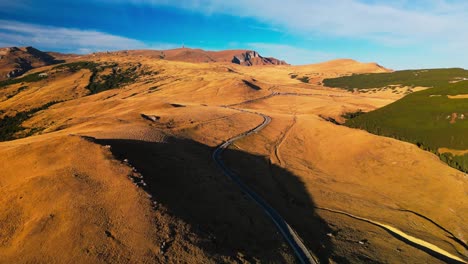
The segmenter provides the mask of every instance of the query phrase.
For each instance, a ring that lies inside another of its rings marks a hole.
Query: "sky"
[[[183,47],[200,48],[208,50],[243,49],[257,50],[262,56],[272,56],[296,65],[313,63],[340,58],[350,58],[365,62],[376,62],[388,68],[401,69],[456,67],[468,68],[468,1],[464,0],[254,0],[235,0],[231,1],[211,0],[67,0],[18,0],[12,1],[0,0],[0,47],[17,46],[33,46],[41,50],[83,54],[98,51],[137,49],[167,49]]]

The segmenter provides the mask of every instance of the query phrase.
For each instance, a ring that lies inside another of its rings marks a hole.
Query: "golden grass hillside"
[[[391,235],[377,226],[336,212],[341,211],[388,224],[437,246],[463,259],[467,256],[466,239],[468,232],[463,222],[467,217],[467,176],[441,163],[436,157],[409,144],[337,125],[324,120],[340,120],[342,114],[360,109],[372,110],[393,102],[402,96],[379,91],[372,94],[354,93],[321,86],[323,78],[355,73],[389,71],[379,65],[343,60],[304,66],[241,66],[229,63],[189,63],[158,59],[141,52],[98,54],[70,58],[66,63],[90,61],[98,65],[73,71],[48,66],[34,70],[49,72],[48,77],[37,82],[0,87],[0,117],[13,116],[52,102],[56,103],[28,115],[9,141],[0,142],[0,216],[0,262],[161,263],[295,263],[295,255],[262,210],[216,167],[210,156],[217,145],[260,124],[263,117],[251,112],[259,112],[272,117],[272,121],[264,130],[236,142],[225,154],[226,163],[238,172],[244,181],[274,206],[302,238],[309,249],[324,263],[356,263],[443,262],[440,257]],[[104,80],[120,77],[128,72],[126,82],[115,85]],[[90,90],[90,81],[98,82],[100,90]]]

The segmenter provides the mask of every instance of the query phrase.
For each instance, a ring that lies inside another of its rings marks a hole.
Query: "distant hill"
[[[367,63],[363,63],[352,59],[337,59],[315,64],[298,66],[298,68],[305,69],[316,70],[330,72],[339,72],[340,75],[346,75],[360,73],[379,73],[392,72],[392,70],[384,67],[374,62]]]
[[[63,53],[51,51],[46,51],[48,52],[43,52],[51,56],[56,60],[60,61],[67,60],[80,57],[82,55],[71,53]]]
[[[201,49],[179,48],[178,49],[162,50],[141,50],[123,51],[130,55],[136,55],[151,56],[156,58],[174,61],[180,61],[196,63],[207,62],[229,62],[241,65],[249,66],[258,65],[288,65],[285,61],[270,57],[263,57],[258,52],[250,50],[234,50],[212,51],[206,51]]]
[[[41,51],[32,47],[8,47],[6,48],[0,48],[0,80],[17,77],[32,69],[61,62],[55,59],[55,57],[47,53]]]

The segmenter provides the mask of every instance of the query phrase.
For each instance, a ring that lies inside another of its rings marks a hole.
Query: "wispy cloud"
[[[236,17],[255,19],[263,25],[303,39],[328,39],[344,43],[348,41],[373,45],[377,48],[357,56],[354,51],[341,52],[336,48],[327,49],[322,44],[321,48],[335,51],[347,57],[361,57],[386,64],[393,68],[412,67],[448,67],[457,66],[468,67],[468,0],[399,0],[395,1],[375,0],[291,0],[286,2],[282,0],[242,0],[230,1],[206,0],[86,0],[103,2],[114,4],[122,3],[155,7],[171,7],[208,16],[220,14]],[[284,57],[294,63],[301,63],[305,61],[291,51],[290,58]],[[296,50],[297,54],[303,54],[312,53],[312,58],[314,51]],[[273,54],[279,57],[281,53]]]
[[[300,64],[307,64],[329,60],[336,58],[336,55],[330,53],[319,51],[315,51],[307,49],[299,48],[294,46],[281,44],[261,43],[251,43],[246,46],[257,51],[263,56],[270,56],[275,57],[279,59],[284,60],[289,63],[297,65]]]
[[[207,0],[181,0],[177,1],[161,0],[114,0],[111,2],[124,2],[144,5],[171,6],[188,10],[192,12],[200,12],[208,15],[216,13],[226,14],[241,17],[250,17],[269,24],[274,28],[282,27],[300,34],[316,34],[367,39],[375,41],[386,42],[393,38],[400,38],[394,44],[414,43],[425,40],[436,41],[442,38],[454,41],[468,40],[468,5],[467,1],[455,0],[449,1],[445,0],[409,1],[405,0],[397,1],[330,0],[291,0],[286,3],[282,0],[243,0],[229,1]],[[97,0],[99,1],[110,2],[109,0]]]
[[[265,26],[260,26],[248,25],[247,27],[252,29],[265,31],[276,32],[280,32],[282,31],[278,28]]]
[[[150,44],[137,40],[93,30],[87,30],[39,25],[6,20],[0,20],[0,46],[36,46],[43,49],[58,50],[63,50],[68,52],[87,53],[96,51],[153,48],[155,49],[164,48],[164,49],[176,46],[171,44],[158,43]]]
[[[151,18],[132,20],[134,13],[126,10],[134,10],[128,5],[136,5],[136,10],[152,9],[156,11],[162,7],[179,9],[191,16],[194,12],[199,16],[215,17],[214,21],[219,21],[219,14],[246,19],[245,27],[258,31],[258,37],[250,35],[246,39],[236,35],[237,31],[222,36],[229,43],[224,43],[215,35],[193,34],[197,36],[191,43],[200,43],[218,49],[243,47],[248,42],[260,42],[251,47],[259,50],[263,54],[284,58],[293,63],[303,63],[310,62],[303,58],[328,58],[330,54],[319,52],[323,50],[333,52],[338,56],[351,57],[358,59],[376,61],[394,68],[409,67],[442,67],[457,66],[468,67],[468,0],[398,0],[394,1],[376,0],[291,0],[286,2],[282,0],[241,0],[231,1],[209,0],[82,0],[86,5],[103,8],[120,6],[122,13],[129,16],[129,23],[137,24],[139,31],[145,31],[145,26],[152,23]],[[121,32],[111,34],[98,30],[82,29],[77,22],[79,29],[30,24],[0,20],[0,45],[31,45],[53,50],[62,50],[67,46],[71,52],[84,52],[102,50],[152,48],[159,49],[176,47],[181,45],[154,43],[125,37],[129,27],[123,28]],[[42,9],[31,4],[34,0],[17,0],[13,2],[0,2],[0,9],[13,14],[24,11],[29,6],[31,14],[42,13],[47,4]],[[166,31],[165,35],[151,35],[144,38],[178,39],[170,33],[177,31],[176,27],[183,25],[195,31],[199,30],[196,25],[180,23],[171,23],[169,16],[167,28],[175,29]],[[212,31],[200,30],[202,34]],[[102,24],[94,22],[97,28]],[[204,27],[213,26],[204,23]],[[274,43],[289,44],[283,46]],[[205,43],[199,42],[204,37]],[[107,20],[114,23],[113,19]],[[11,8],[3,8],[7,5]]]

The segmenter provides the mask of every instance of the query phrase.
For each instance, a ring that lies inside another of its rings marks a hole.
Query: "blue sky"
[[[255,49],[265,56],[273,56],[295,64],[307,64],[338,58],[351,58],[367,62],[372,61],[393,69],[443,67],[459,67],[468,68],[468,0],[396,0],[392,1],[368,0],[241,0],[232,1],[200,0],[85,0],[79,1],[37,0],[17,0],[12,2],[0,1],[0,46],[20,46],[31,45],[43,50],[80,53],[97,51],[131,49],[166,49],[184,46],[211,50],[234,49]]]

